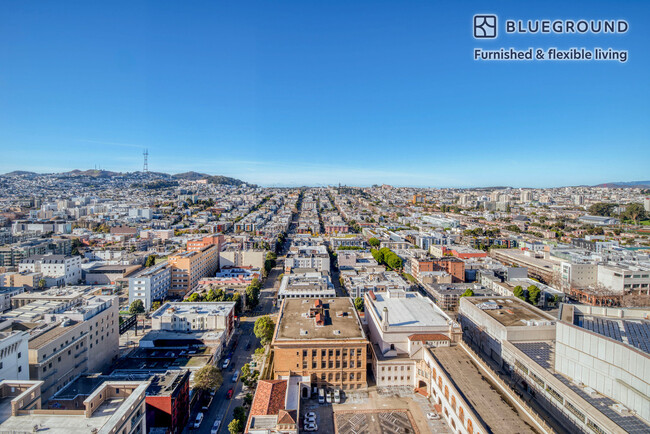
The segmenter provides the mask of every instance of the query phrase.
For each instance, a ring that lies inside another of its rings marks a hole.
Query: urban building
[[[19,265],[18,270],[21,273],[41,273],[46,282],[46,286],[61,286],[78,283],[82,281],[81,256],[45,255],[36,255],[22,260]]]
[[[326,387],[333,387],[345,390],[365,389],[367,385],[366,378],[368,342],[357,312],[349,296],[325,299],[284,299],[282,303],[272,343],[274,354],[274,379],[284,376],[292,376],[308,377],[311,386]]]
[[[178,296],[182,297],[196,286],[199,280],[204,277],[214,275],[218,266],[218,246],[211,245],[194,251],[187,251],[169,256],[168,261],[171,267],[171,286],[169,291],[170,295]]]
[[[172,272],[172,268],[167,261],[155,265],[144,269],[138,272],[129,278],[129,304],[136,300],[142,300],[146,311],[150,310],[154,301],[162,301],[167,295],[171,288]]]
[[[336,292],[334,286],[331,282],[328,275],[324,275],[318,272],[309,271],[292,274],[285,274],[282,279],[277,297],[279,301],[286,298],[317,298],[336,297]]]

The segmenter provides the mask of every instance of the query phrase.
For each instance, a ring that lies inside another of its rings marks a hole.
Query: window
[[[17,358],[21,358],[21,352],[18,352],[17,354]]]

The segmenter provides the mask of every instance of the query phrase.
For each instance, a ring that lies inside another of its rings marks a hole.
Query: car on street
[[[228,359],[225,359],[222,365],[222,369],[227,369],[230,364],[230,358],[226,358]]]
[[[230,388],[227,393],[226,395],[226,399],[231,399],[233,395],[233,388]]]
[[[216,419],[211,429],[211,434],[217,434],[219,430],[221,423],[221,419]]]
[[[237,381],[239,377],[239,371],[237,371],[233,374],[232,381],[233,382],[237,382]]]
[[[194,422],[193,427],[196,429],[198,429],[203,421],[204,415],[201,411],[200,413],[198,413]]]
[[[318,427],[316,423],[309,423],[304,425],[304,430],[310,432],[317,431],[318,429]]]

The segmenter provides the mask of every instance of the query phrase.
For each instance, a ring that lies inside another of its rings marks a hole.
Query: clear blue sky
[[[164,1],[6,1],[0,4],[0,173],[19,169],[45,172],[94,167],[117,171],[142,170],[142,148],[149,148],[149,170],[175,173],[190,170],[233,176],[263,185],[289,185],[341,183],[364,185],[379,183],[420,186],[556,186],[650,179],[650,1],[543,1],[456,2],[444,1]],[[476,13],[497,13],[502,19],[579,18],[627,19],[631,29],[623,36],[505,36],[487,43],[472,38],[472,16]],[[502,47],[610,47],[630,50],[628,63],[477,62],[472,59],[473,47],[496,48]]]

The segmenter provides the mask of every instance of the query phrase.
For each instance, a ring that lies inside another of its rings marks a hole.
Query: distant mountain
[[[204,179],[207,179],[211,177],[211,175],[190,171],[188,172],[180,173],[172,175],[171,176],[176,179],[188,180],[193,181]]]
[[[11,177],[15,176],[30,175],[37,175],[37,173],[28,171],[24,171],[16,170],[18,171],[14,171],[4,174],[3,176]]]
[[[152,172],[127,172],[123,173],[97,169],[83,170],[76,169],[66,172],[58,173],[42,174],[26,171],[14,171],[0,176],[5,177],[13,177],[26,175],[31,176],[52,176],[62,178],[79,178],[102,179],[108,179],[116,177],[131,178],[135,178],[140,182],[143,180],[151,180],[156,186],[147,188],[163,188],[166,184],[155,181],[160,179],[171,180],[184,180],[193,181],[205,179],[210,183],[216,185],[228,185],[239,186],[245,184],[256,186],[238,179],[219,175],[211,175],[192,171],[171,175],[166,173]],[[171,186],[178,185],[171,182],[167,183]],[[142,183],[143,186],[147,184]]]
[[[111,178],[117,176],[122,176],[122,174],[120,173],[110,171],[93,169],[83,171],[75,169],[71,171],[61,173],[62,176],[77,177],[103,178]]]
[[[629,188],[646,187],[650,187],[650,181],[634,181],[630,182],[615,182],[599,184],[593,187],[612,188]]]

